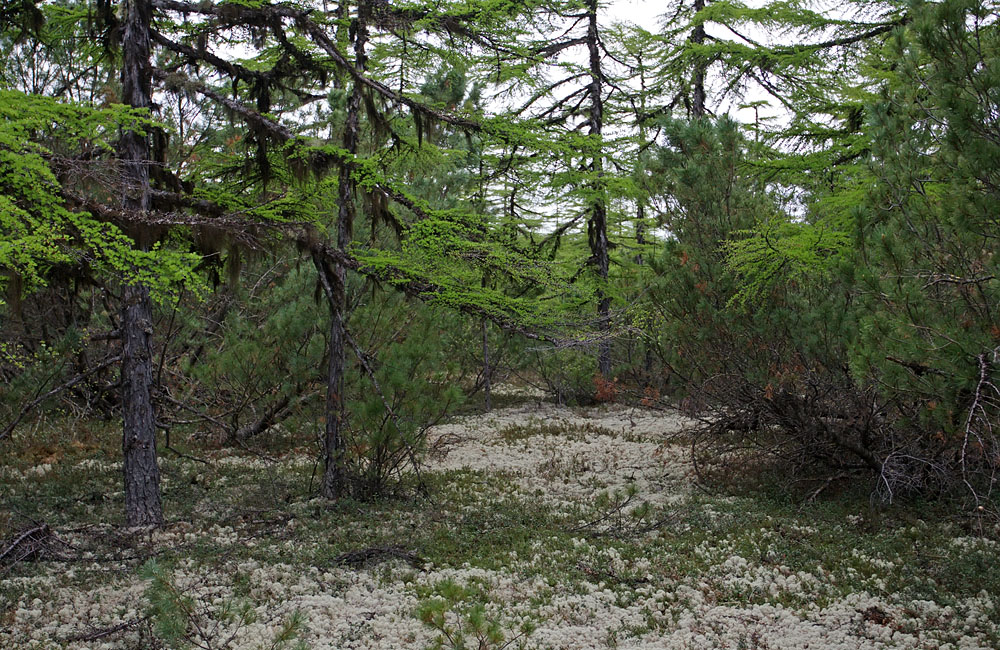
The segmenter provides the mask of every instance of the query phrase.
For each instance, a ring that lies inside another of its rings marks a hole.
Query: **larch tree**
[[[127,280],[123,289],[121,320],[122,360],[123,464],[126,521],[128,525],[160,525],[163,521],[159,471],[156,455],[156,420],[153,404],[153,324],[152,303],[148,287],[141,281]],[[131,108],[148,111],[152,108],[152,77],[150,69],[150,32],[152,8],[149,0],[125,0],[122,30],[122,102]],[[123,133],[119,147],[119,155],[123,165],[122,184],[122,210],[138,214],[140,219],[151,208],[149,175],[150,149],[147,133],[131,129]],[[131,234],[140,250],[149,250],[153,240],[147,228],[139,224]]]
[[[318,12],[291,4],[229,5],[193,4],[169,0],[152,0],[161,17],[152,38],[166,56],[152,74],[168,93],[198,96],[217,105],[250,128],[245,142],[257,171],[251,183],[240,180],[241,196],[213,182],[210,173],[202,181],[215,186],[215,202],[165,189],[153,193],[156,200],[192,211],[227,213],[225,205],[238,206],[258,219],[306,221],[315,227],[294,235],[312,256],[331,310],[322,493],[332,499],[345,494],[344,377],[348,334],[344,323],[348,300],[348,271],[367,274],[400,290],[523,330],[525,304],[480,287],[471,291],[461,267],[478,264],[539,276],[544,273],[533,261],[513,262],[517,252],[504,247],[478,215],[434,209],[399,184],[383,160],[394,151],[425,148],[423,135],[436,125],[496,138],[509,137],[508,126],[424,102],[414,88],[434,63],[446,57],[439,41],[466,42],[483,51],[495,47],[496,31],[517,22],[518,8],[490,3],[396,7],[364,1],[340,4],[334,12]],[[359,255],[352,242],[359,206],[367,223],[388,222],[404,240],[400,253],[373,251]],[[378,72],[392,66],[392,55],[378,61],[378,71],[367,66],[369,42],[379,42],[382,53],[401,40],[424,57],[423,68],[408,70],[401,60],[398,80]],[[312,114],[309,106],[328,96],[346,97],[342,112],[333,111],[330,121],[301,119]],[[252,53],[247,62],[227,60],[215,51],[231,42],[232,35]],[[335,215],[324,214],[319,207],[331,192],[335,197]],[[415,125],[416,143],[398,124],[404,115]],[[257,36],[253,43],[238,40],[247,29]],[[289,123],[281,114],[307,122],[301,127]]]
[[[597,374],[608,380],[613,372],[612,345],[612,294],[608,281],[614,244],[608,236],[609,193],[608,158],[615,154],[614,138],[607,138],[608,120],[605,107],[609,94],[616,92],[615,76],[607,64],[607,49],[603,41],[602,10],[598,0],[569,0],[564,2],[546,3],[536,9],[533,21],[518,50],[518,59],[510,66],[518,72],[508,74],[499,85],[517,100],[507,113],[532,125],[536,135],[509,146],[506,168],[510,170],[512,182],[507,186],[510,217],[515,217],[518,195],[527,195],[525,187],[537,186],[532,201],[547,201],[549,214],[539,212],[547,232],[537,233],[542,247],[557,251],[565,236],[584,230],[588,254],[581,265],[593,279],[597,318]]]
[[[22,178],[20,183],[4,187],[7,236],[22,237],[44,236],[47,246],[23,248],[20,254],[1,263],[17,281],[16,294],[41,288],[55,269],[78,278],[122,283],[119,336],[122,342],[121,354],[98,364],[97,368],[121,360],[123,478],[127,525],[158,525],[163,519],[156,454],[156,424],[152,396],[152,290],[163,296],[191,280],[195,256],[152,247],[155,238],[145,224],[150,203],[148,134],[156,127],[150,118],[151,94],[149,63],[149,5],[141,2],[129,6],[123,15],[120,84],[126,104],[97,109],[92,103],[74,104],[65,99],[95,100],[110,81],[110,59],[101,46],[83,41],[76,74],[58,67],[73,46],[58,41],[68,33],[75,38],[82,34],[76,21],[84,7],[46,7],[33,30],[14,40],[10,51],[19,62],[18,74],[4,78],[7,86],[36,92],[32,96],[5,90],[4,109],[12,111],[4,120],[13,138],[5,142],[8,179]],[[47,226],[32,225],[43,205]],[[23,183],[25,171],[36,180],[33,188]],[[95,370],[86,368],[69,386]],[[46,12],[55,24],[51,27],[45,22]],[[116,197],[117,204],[107,202],[107,196]]]

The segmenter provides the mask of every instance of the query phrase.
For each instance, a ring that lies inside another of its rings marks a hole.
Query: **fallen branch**
[[[43,559],[43,555],[47,555],[55,559],[64,560],[68,558],[52,549],[53,543],[57,542],[68,547],[72,547],[68,543],[58,538],[47,524],[41,523],[17,535],[0,554],[0,563],[8,563],[12,566],[20,561],[30,559]]]
[[[291,402],[291,396],[287,395],[283,395],[280,399],[272,405],[254,422],[243,426],[236,430],[232,435],[232,439],[240,443],[245,443],[250,439],[263,433],[275,424],[277,418],[284,412]]]
[[[0,433],[0,441],[10,436],[13,431],[29,412],[39,405],[55,395],[76,385],[88,377],[113,364],[121,361],[121,355],[116,355],[103,361],[97,365],[72,378],[66,382],[58,386],[38,397],[22,408],[21,412]]]
[[[0,562],[13,553],[14,550],[27,540],[29,540],[37,543],[49,535],[50,529],[45,523],[23,532],[12,541],[8,546],[0,555]],[[33,548],[30,552],[35,552]],[[23,556],[17,559],[23,559]]]
[[[616,583],[634,587],[644,584],[648,584],[650,581],[647,577],[633,578],[624,577],[610,570],[602,570],[582,562],[577,564],[577,568],[589,577],[598,580],[610,579]]]
[[[90,632],[69,636],[63,640],[68,643],[75,642],[87,642],[94,641],[114,635],[132,628],[147,620],[143,617],[141,618],[135,618],[117,625],[105,628],[94,629]]]
[[[584,532],[590,530],[595,530],[599,525],[608,521],[617,516],[620,520],[624,514],[624,510],[633,500],[636,496],[636,492],[628,495],[625,499],[613,504],[609,510],[603,513],[595,519],[578,525],[570,529],[569,532],[574,533]]]
[[[387,546],[383,547],[370,547],[341,554],[334,560],[337,565],[347,565],[357,568],[362,566],[374,564],[394,558],[404,560],[414,568],[421,570],[427,561],[413,553],[405,550],[399,546]]]

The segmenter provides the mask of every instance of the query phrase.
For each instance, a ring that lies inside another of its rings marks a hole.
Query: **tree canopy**
[[[793,1],[680,0],[664,7],[660,26],[613,22],[598,0],[477,0],[309,2],[141,0],[120,2],[12,2],[0,8],[0,50],[8,62],[0,78],[0,263],[4,287],[2,360],[10,438],[30,410],[66,389],[81,409],[123,417],[127,521],[138,524],[162,522],[155,474],[157,434],[198,421],[241,443],[288,417],[322,423],[320,494],[331,499],[381,490],[406,467],[418,467],[427,426],[502,370],[542,384],[559,400],[664,400],[705,418],[694,448],[720,456],[748,442],[807,476],[863,473],[880,495],[959,493],[992,511],[998,423],[997,206],[1000,131],[997,5],[981,0],[851,2],[828,10]],[[34,394],[28,389],[56,357],[64,360]],[[121,356],[121,379],[94,383]]]

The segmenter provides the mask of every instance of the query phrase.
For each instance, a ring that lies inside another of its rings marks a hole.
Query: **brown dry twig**
[[[114,364],[121,360],[121,355],[115,355],[104,360],[95,366],[75,376],[69,380],[43,394],[38,396],[28,404],[22,407],[19,415],[0,432],[0,441],[10,436],[18,425],[28,413],[41,403],[65,390],[71,388],[77,384],[103,369]]]
[[[116,625],[104,628],[94,628],[89,632],[79,633],[65,638],[64,641],[68,643],[77,642],[90,642],[105,638],[131,629],[147,620],[145,617],[137,617]]]
[[[8,569],[19,562],[24,561],[50,559],[68,559],[65,555],[57,551],[52,547],[59,545],[70,547],[68,543],[57,537],[47,524],[41,523],[14,536],[4,547],[0,554],[0,564],[9,564]]]

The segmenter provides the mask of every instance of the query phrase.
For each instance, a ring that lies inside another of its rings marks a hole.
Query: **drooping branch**
[[[295,243],[300,249],[311,254],[318,262],[337,265],[388,284],[408,296],[424,301],[439,302],[442,295],[449,294],[448,288],[427,278],[416,277],[402,268],[391,264],[372,267],[351,254],[340,250],[317,237],[315,227],[310,224],[291,222],[278,222],[256,219],[241,213],[229,213],[221,206],[202,199],[188,200],[185,196],[162,192],[158,193],[160,199],[175,205],[187,205],[193,209],[208,208],[209,216],[195,212],[168,212],[153,210],[141,213],[113,209],[99,203],[63,192],[78,209],[85,209],[96,216],[109,222],[132,227],[140,226],[175,227],[209,227],[248,247],[261,248],[269,237],[285,239]],[[449,300],[448,306],[471,316],[488,319],[503,329],[531,339],[556,343],[566,343],[564,339],[538,331],[520,321],[513,315],[506,314],[501,303],[487,300],[485,304],[459,300]]]
[[[180,43],[171,40],[158,31],[152,31],[151,36],[152,41],[170,50],[187,58],[190,62],[199,61],[205,62],[234,79],[250,82],[268,81],[268,75],[263,70],[252,70],[241,65],[222,58],[203,48],[196,48]]]
[[[162,83],[170,90],[175,92],[183,90],[200,94],[212,100],[243,119],[254,128],[265,132],[280,142],[287,142],[295,137],[291,130],[278,122],[212,89],[205,84],[191,79],[183,74],[176,72],[171,73],[161,69],[153,69],[152,73],[154,79]]]
[[[171,73],[156,69],[153,73],[155,79],[164,83],[169,90],[184,90],[196,92],[218,103],[243,119],[254,128],[266,133],[281,144],[294,142],[293,149],[297,148],[308,158],[316,160],[326,158],[357,173],[366,175],[365,182],[394,202],[408,209],[420,218],[429,218],[433,216],[415,200],[402,191],[386,183],[367,177],[367,171],[355,156],[345,150],[329,147],[316,147],[304,139],[297,139],[295,135],[289,128],[236,100],[231,99],[200,82],[189,78],[179,73]]]
[[[272,85],[295,95],[304,101],[312,101],[323,99],[325,95],[315,94],[280,82],[272,71],[253,70],[241,65],[224,59],[205,49],[200,49],[171,40],[158,31],[151,34],[152,41],[184,57],[189,62],[205,62],[232,79],[251,83]]]
[[[897,19],[887,23],[879,25],[870,30],[854,35],[836,38],[817,43],[778,47],[774,48],[772,52],[777,55],[789,55],[798,54],[805,51],[814,51],[842,47],[859,43],[890,32],[896,28],[908,24],[911,20],[910,15],[906,14]]]
[[[242,214],[226,212],[223,207],[209,201],[193,199],[165,191],[154,192],[154,209],[142,212],[113,208],[95,200],[77,195],[63,188],[62,195],[72,209],[87,212],[107,222],[112,223],[127,230],[137,228],[155,228],[162,229],[179,227],[204,228],[224,233],[232,240],[242,246],[256,250],[264,247],[264,239],[269,236],[274,237],[286,234],[296,228],[302,228],[304,224],[271,222],[249,218]],[[195,212],[182,212],[174,210],[163,210],[162,206],[190,207]]]
[[[238,16],[241,21],[250,20],[272,24],[274,20],[291,20],[310,37],[315,44],[326,54],[339,70],[350,75],[353,80],[396,104],[404,105],[416,114],[469,131],[480,132],[483,127],[480,122],[463,116],[432,108],[421,102],[396,91],[384,84],[363,74],[333,42],[322,25],[311,19],[311,12],[287,6],[277,5],[259,7],[200,5],[174,0],[153,0],[153,6],[158,9],[188,14],[208,15],[228,19]]]

